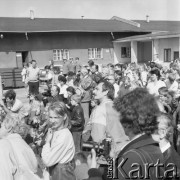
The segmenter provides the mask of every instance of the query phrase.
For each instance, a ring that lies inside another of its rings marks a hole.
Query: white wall
[[[43,68],[47,65],[49,65],[49,61],[53,59],[53,52],[52,50],[49,50],[45,51],[31,51],[31,53],[29,53],[29,57],[31,57],[28,59],[32,60],[33,59],[37,61],[38,67]]]
[[[6,52],[8,53],[4,52],[0,52],[0,68],[13,68],[17,67],[16,60],[16,53],[14,52]]]
[[[117,58],[118,62],[121,63],[130,63],[131,62],[131,58],[121,58],[121,47],[131,47],[131,43],[130,42],[118,43],[114,43],[116,42],[113,43],[114,47],[115,58]]]
[[[171,48],[171,60],[173,60],[174,56],[173,58],[174,54],[174,51],[179,51],[179,38],[177,37],[178,38],[173,38],[159,39],[159,59],[164,62],[164,49],[168,49]]]

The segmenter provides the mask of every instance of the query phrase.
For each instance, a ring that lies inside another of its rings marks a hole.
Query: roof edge
[[[131,20],[124,19],[117,16],[113,16],[110,20],[115,20],[119,21],[132,25],[140,28],[141,24],[140,26],[140,23],[135,22]]]

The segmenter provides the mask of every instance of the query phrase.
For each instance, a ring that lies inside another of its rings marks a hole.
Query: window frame
[[[53,61],[63,61],[61,60],[65,59],[69,60],[69,55],[70,57],[69,53],[69,49],[53,49]]]
[[[131,47],[127,46],[123,46],[122,48],[121,46],[121,58],[131,58]],[[125,50],[123,50],[123,49],[124,49]],[[124,51],[124,54],[123,52]]]
[[[171,48],[165,48],[164,51],[164,62],[171,62]],[[166,52],[168,52],[169,50],[170,54],[169,57],[170,57],[169,61],[166,55]]]
[[[103,48],[88,48],[88,59],[91,60],[98,60],[103,59]]]

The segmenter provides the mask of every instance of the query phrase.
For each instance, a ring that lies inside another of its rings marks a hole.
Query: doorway
[[[178,59],[179,57],[179,51],[174,51],[174,60]]]
[[[16,52],[16,64],[17,68],[22,68],[24,63],[28,63],[29,61],[28,55],[28,51],[24,51],[20,52]]]

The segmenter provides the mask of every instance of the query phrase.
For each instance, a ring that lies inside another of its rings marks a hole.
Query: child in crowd
[[[48,166],[51,177],[51,180],[56,180],[60,179],[67,180],[75,180],[74,169],[73,162],[72,161],[75,154],[75,148],[73,138],[71,133],[67,127],[68,127],[69,122],[69,118],[66,106],[63,102],[55,102],[49,106],[49,111],[48,109],[50,127],[48,130],[46,138],[46,142],[42,150],[42,159],[47,168]]]
[[[71,96],[71,103],[73,107],[74,105],[74,107],[71,114],[71,122],[72,126],[71,129],[73,136],[73,140],[74,138],[76,152],[78,152],[80,149],[81,138],[82,132],[84,128],[85,121],[84,117],[84,113],[83,108],[82,109],[80,102],[81,104],[81,96],[80,96],[76,94],[75,94]]]
[[[78,152],[76,153],[74,158],[76,167],[75,170],[75,175],[77,179],[78,180],[83,180],[88,178],[88,173],[89,167],[87,163],[87,158],[83,152]]]

